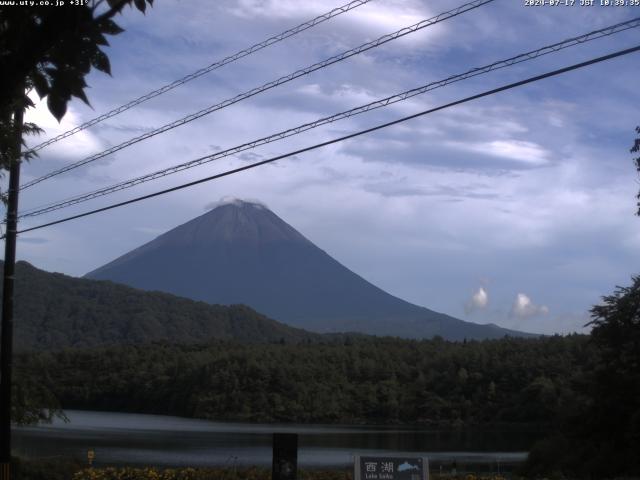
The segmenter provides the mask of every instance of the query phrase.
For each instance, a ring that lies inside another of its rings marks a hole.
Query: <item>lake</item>
[[[418,454],[428,457],[432,466],[449,466],[455,461],[459,469],[469,465],[480,466],[487,471],[499,471],[524,460],[534,441],[541,437],[541,432],[499,429],[481,429],[438,430],[413,427],[315,425],[303,424],[251,424],[220,422],[165,416],[70,410],[66,412],[70,422],[55,421],[49,425],[18,427],[13,430],[13,446],[16,453],[25,457],[38,458],[63,456],[86,459],[87,449],[94,449],[96,456],[94,465],[116,464],[170,466],[270,466],[272,433],[299,433],[299,467],[304,468],[344,468],[352,465],[353,455]]]

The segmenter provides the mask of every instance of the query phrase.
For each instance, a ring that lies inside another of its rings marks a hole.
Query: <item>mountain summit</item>
[[[152,241],[87,274],[88,278],[112,281],[147,290],[157,290],[214,304],[245,304],[270,317],[294,326],[318,332],[348,331],[413,338],[428,338],[438,334],[447,339],[481,339],[524,334],[490,325],[481,325],[460,320],[404,301],[381,290],[339,263],[260,203],[233,199],[219,203],[210,211],[161,235]]]

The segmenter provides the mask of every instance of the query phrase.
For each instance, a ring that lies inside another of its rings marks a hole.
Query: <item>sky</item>
[[[590,307],[638,274],[640,219],[634,215],[639,184],[630,150],[639,124],[638,53],[630,55],[427,115],[386,129],[151,200],[20,235],[17,256],[45,270],[80,276],[206,211],[207,206],[227,196],[261,202],[345,266],[395,296],[465,320],[539,333],[587,332]],[[560,6],[526,6],[524,0],[498,0],[310,74],[21,192],[21,210],[46,204],[205,155],[503,59],[639,16],[640,7]],[[90,107],[74,100],[60,125],[49,115],[43,101],[27,115],[47,131],[35,144],[209,64],[343,4],[333,0],[157,0],[146,15],[129,8],[117,20],[127,31],[109,41],[112,77],[96,71],[88,76]],[[367,4],[202,77],[41,151],[21,172],[24,182],[324,59],[460,5],[452,0],[373,0]],[[190,181],[354,132],[561,67],[638,44],[640,29],[634,29],[441,88],[389,107],[338,122],[81,205],[22,221],[22,229]]]

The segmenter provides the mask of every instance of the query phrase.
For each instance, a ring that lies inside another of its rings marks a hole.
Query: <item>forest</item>
[[[125,346],[19,355],[17,373],[54,393],[64,408],[107,410],[176,415],[209,419],[266,422],[407,423],[427,425],[462,425],[492,423],[528,423],[551,422],[556,411],[573,400],[575,393],[571,386],[594,367],[595,350],[584,335],[530,339],[507,338],[493,341],[448,342],[440,339],[415,341],[386,338],[350,338],[323,343],[251,345],[218,341],[204,345],[171,345]]]
[[[27,412],[37,411],[33,405],[49,405],[45,419],[68,408],[179,415],[206,419],[257,422],[294,422],[392,424],[456,427],[494,425],[534,424],[545,429],[548,437],[534,445],[523,471],[532,475],[555,473],[572,477],[583,475],[597,478],[625,474],[640,475],[640,314],[640,277],[635,277],[631,288],[620,287],[592,309],[591,335],[548,336],[530,339],[504,337],[499,340],[451,342],[438,338],[422,341],[349,335],[255,343],[215,340],[202,344],[181,345],[161,343],[19,353],[16,358],[16,402]],[[13,419],[21,418],[17,410]]]

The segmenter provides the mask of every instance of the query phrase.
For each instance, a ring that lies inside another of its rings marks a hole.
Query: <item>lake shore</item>
[[[54,421],[51,425],[20,427],[14,429],[14,454],[27,458],[74,458],[84,462],[89,449],[95,451],[95,466],[218,467],[270,467],[272,451],[272,434],[277,433],[297,433],[299,437],[299,467],[306,469],[345,469],[353,465],[353,455],[384,455],[399,454],[427,456],[433,466],[447,468],[450,464],[482,466],[481,470],[487,472],[505,471],[506,466],[523,462],[531,445],[538,437],[530,432],[453,430],[371,426],[288,424],[254,424],[206,421],[177,417],[99,412],[76,411],[70,410],[67,414],[71,422]]]

